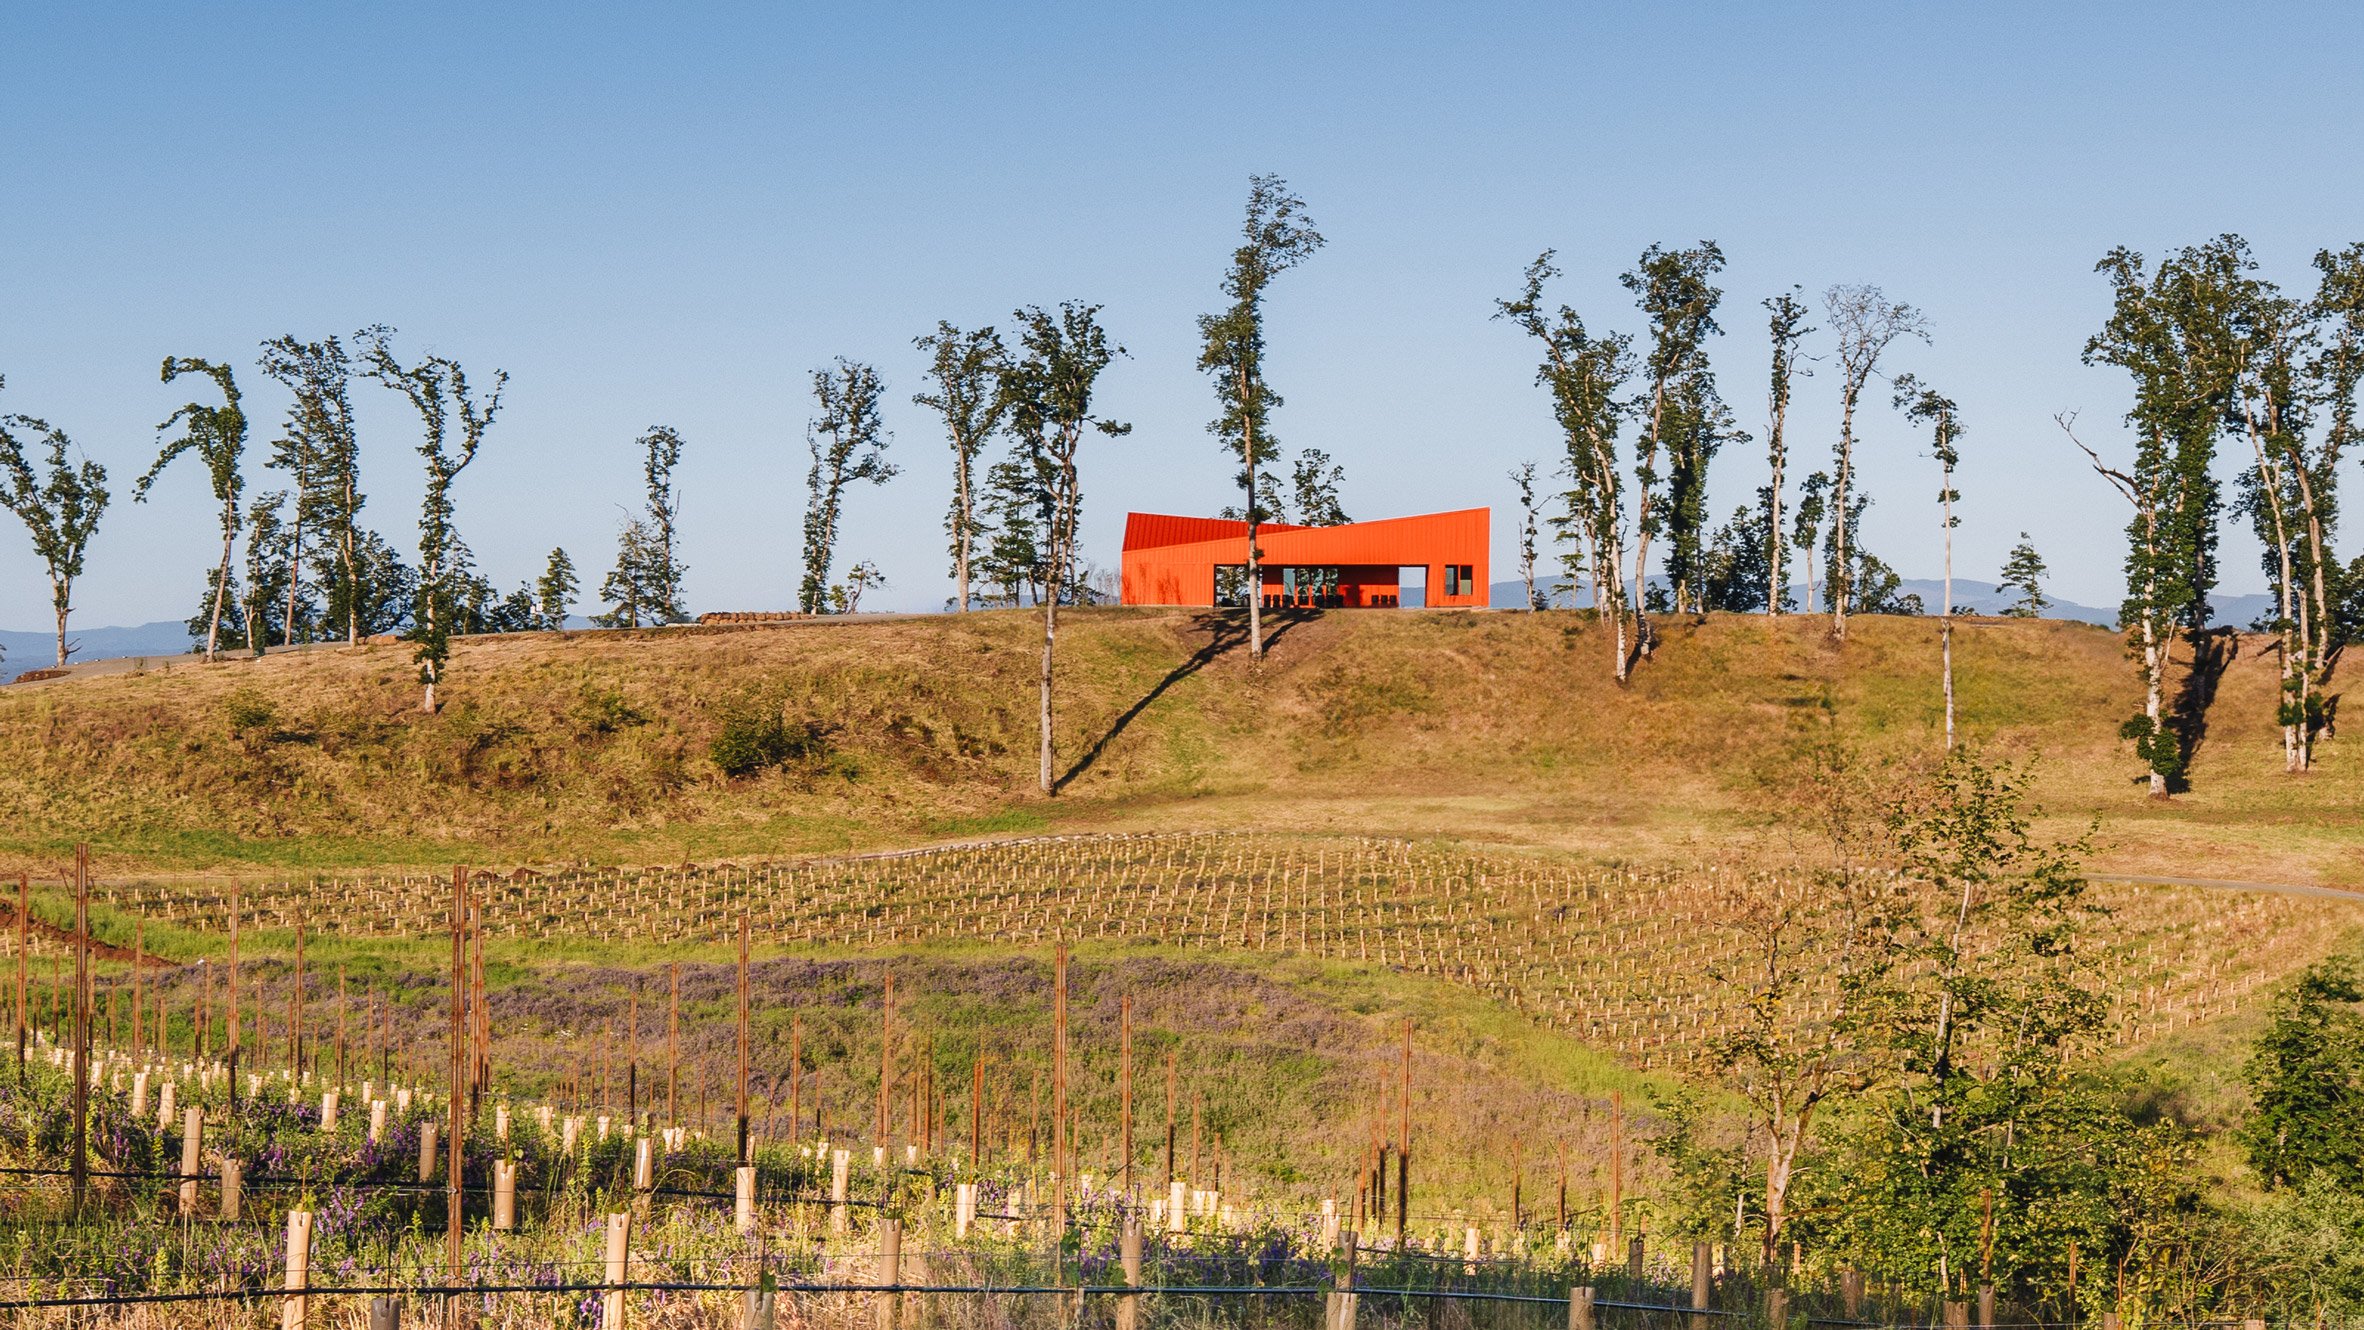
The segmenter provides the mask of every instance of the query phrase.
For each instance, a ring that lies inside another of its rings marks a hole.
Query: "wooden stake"
[[[749,1076],[750,1050],[750,1013],[749,951],[751,921],[748,913],[742,912],[739,920],[737,1029],[738,1053],[736,1104],[738,1162],[744,1164],[752,1161],[750,1149]]]
[[[1062,940],[1055,947],[1053,1058],[1053,1148],[1054,1208],[1063,1234],[1066,1219],[1069,1178],[1069,1148],[1067,1102],[1068,961],[1066,944]]]
[[[79,844],[75,848],[74,985],[74,1011],[72,1076],[73,1150],[71,1164],[72,1212],[78,1221],[83,1217],[88,1181],[88,1093],[91,1076],[89,1060],[91,1046],[88,893],[88,846]]]
[[[1566,1142],[1562,1140],[1556,1142],[1557,1160],[1557,1208],[1556,1223],[1558,1232],[1565,1233],[1568,1228],[1567,1202],[1568,1198],[1567,1163]]]
[[[1622,1242],[1623,1128],[1622,1091],[1612,1091],[1611,1100],[1609,1203],[1610,1244],[1613,1249]]]
[[[1511,1207],[1512,1227],[1514,1231],[1522,1230],[1524,1225],[1523,1206],[1523,1141],[1514,1137],[1512,1144],[1512,1168]]]
[[[881,1054],[874,1143],[881,1148],[891,1148],[890,1119],[890,1095],[893,1082],[893,1066],[892,1043],[894,1004],[894,988],[892,969],[885,973],[881,1028]]]
[[[296,950],[294,986],[290,998],[290,1013],[288,1041],[291,1084],[301,1080],[303,1013],[305,991],[305,929],[303,921],[299,918],[296,928]]]
[[[1134,1198],[1133,1088],[1132,1077],[1132,998],[1127,994],[1120,1001],[1120,1092],[1121,1108],[1120,1149],[1122,1153],[1121,1190],[1129,1206]]]
[[[1192,1105],[1192,1138],[1191,1167],[1189,1181],[1194,1184],[1203,1181],[1202,1159],[1203,1095],[1202,1091],[1194,1090]]]
[[[228,950],[226,1043],[227,1047],[228,1101],[233,1121],[236,1116],[240,1084],[239,1063],[242,1050],[240,1026],[239,951],[240,923],[239,884],[234,878],[230,887],[230,910]]]
[[[792,1019],[790,1052],[788,1062],[789,1113],[788,1118],[790,1139],[796,1137],[800,1130],[799,1096],[801,1075],[801,1016]]]
[[[490,1095],[492,1078],[490,1014],[486,991],[484,901],[472,890],[468,922],[472,934],[471,1025],[475,1051],[471,1072],[471,1120],[480,1116],[483,1098]]]
[[[1412,1058],[1412,1021],[1406,1016],[1402,1028],[1402,1059],[1399,1089],[1399,1122],[1396,1239],[1398,1250],[1403,1249],[1408,1224],[1410,1143],[1409,1104]]]
[[[446,1248],[448,1282],[456,1288],[464,1274],[462,1239],[463,1196],[461,1178],[464,1155],[462,1147],[464,1087],[464,1008],[466,996],[466,942],[468,875],[464,865],[453,868],[450,922],[450,984],[447,1095],[448,1138],[445,1170],[447,1227]],[[446,1324],[456,1330],[461,1318],[461,1297],[454,1292],[445,1299]]]
[[[30,1013],[28,993],[29,935],[29,873],[20,873],[20,888],[17,912],[17,939],[15,1007],[17,1056],[20,1083],[25,1080],[30,1026]]]

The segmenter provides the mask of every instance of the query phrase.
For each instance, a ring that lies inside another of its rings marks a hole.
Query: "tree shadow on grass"
[[[2172,725],[2177,737],[2182,771],[2187,773],[2208,732],[2208,713],[2224,675],[2239,653],[2239,633],[2233,628],[2221,628],[2190,635],[2192,662],[2172,704]],[[2189,787],[2188,775],[2180,775],[2171,782],[2171,792],[2185,792]]]
[[[1090,769],[1122,732],[1171,688],[1198,673],[1227,652],[1246,645],[1248,638],[1246,613],[1219,609],[1196,616],[1195,624],[1208,633],[1208,641],[1167,674],[1142,697],[1119,715],[1104,733],[1055,781],[1054,790],[1062,790]],[[1319,611],[1268,611],[1264,641],[1267,650],[1284,635],[1292,624],[1321,615]]]
[[[2342,643],[2331,648],[2324,663],[2320,717],[2317,723],[2317,734],[2337,738],[2337,718],[2342,694],[2330,691],[2330,686],[2336,678],[2339,665],[2344,655],[2346,644]]]

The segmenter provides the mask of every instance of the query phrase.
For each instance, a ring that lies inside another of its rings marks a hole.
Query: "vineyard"
[[[52,973],[41,1003],[25,1000],[33,947],[19,952],[19,1013],[34,1025],[13,1081],[0,1081],[0,1205],[17,1238],[0,1246],[1,1307],[23,1324],[69,1324],[84,1308],[159,1325],[243,1323],[268,1298],[287,1327],[443,1305],[479,1324],[712,1325],[774,1325],[764,1290],[780,1289],[791,1324],[899,1323],[909,1297],[917,1324],[1078,1325],[1292,1325],[1322,1302],[1332,1330],[1352,1326],[1361,1297],[1374,1325],[1429,1324],[1441,1305],[1461,1324],[1507,1329],[1608,1316],[1638,1329],[1683,1315],[1783,1319],[1791,1289],[1771,1290],[1734,1250],[1649,1238],[1650,1201],[1624,1188],[1642,1177],[1612,1095],[1606,1194],[1572,1190],[1564,1136],[1555,1202],[1517,1175],[1506,1214],[1435,1182],[1453,1130],[1439,1124],[1432,1057],[1415,1062],[1408,1021],[1389,1096],[1403,1114],[1356,1171],[1282,1159],[1252,1170],[1227,1155],[1220,1114],[1207,1141],[1195,1079],[1183,1137],[1173,1054],[1166,1056],[1163,1149],[1134,1070],[1161,1050],[1152,1030],[1136,1045],[1133,993],[1116,1003],[1117,1025],[1070,1044],[1074,1009],[1092,1026],[1108,1006],[1072,984],[1064,944],[1053,966],[1049,1104],[1038,1058],[1022,1097],[1015,1065],[992,1068],[978,1044],[965,1133],[932,1028],[885,977],[875,1009],[833,1001],[822,962],[759,977],[742,915],[735,983],[722,966],[671,967],[659,1042],[640,1043],[661,1002],[633,979],[628,1025],[592,1032],[596,1054],[553,1040],[550,1016],[496,1001],[485,980],[496,880],[455,878],[444,919],[453,952],[447,984],[400,974],[397,994],[352,994],[284,953],[165,967],[141,954],[146,918],[101,979],[91,932],[40,930]],[[230,929],[276,953],[272,909],[239,893]],[[757,1053],[756,1008],[793,1013],[784,1067]],[[846,1015],[877,1027],[874,1084],[844,1038]],[[1826,1265],[1812,1272],[1852,1315],[1865,1291]],[[720,993],[735,993],[736,1078],[726,1072],[731,1027],[715,1019]],[[577,968],[561,980],[576,1000],[616,977]],[[446,1075],[411,1043],[448,1031]],[[1933,1320],[1939,1309],[1892,1301],[1891,1318]],[[76,966],[71,996],[57,980],[62,940]],[[539,1044],[544,1066],[517,1066],[519,1043]],[[114,899],[169,913],[140,889]]]
[[[68,996],[65,967],[82,949],[54,888],[23,919],[19,1008],[34,1031],[27,1075],[0,1087],[0,1161],[20,1240],[0,1253],[27,1316],[68,1316],[79,1297],[166,1325],[242,1324],[264,1294],[355,1326],[373,1298],[467,1299],[485,1324],[725,1325],[755,1279],[779,1285],[790,1324],[878,1326],[911,1288],[918,1324],[1099,1325],[1137,1295],[1158,1323],[1287,1327],[1343,1287],[1371,1291],[1374,1325],[1432,1325],[1440,1299],[1464,1325],[1529,1330],[1539,1310],[1598,1295],[1602,1325],[1638,1330],[1693,1307],[1778,1322],[1791,1295],[1848,1320],[1868,1294],[1831,1261],[1793,1250],[1784,1289],[1740,1252],[1655,1239],[1674,1214],[1660,1098],[1741,1015],[1754,924],[1767,902],[1818,919],[1827,879],[1807,870],[1606,867],[1539,853],[1389,838],[1204,832],[1038,837],[875,855],[731,865],[356,875],[276,882],[90,880],[87,999]],[[2233,1014],[2341,941],[2364,916],[2341,900],[2102,882],[2084,951],[2123,1048]],[[1872,1289],[1891,1324],[1966,1323],[1962,1308]],[[2074,1277],[2014,1313],[2052,1321],[2076,1302]],[[76,1039],[93,1040],[87,1107],[70,1104]],[[1342,1258],[1348,1232],[1367,1244],[1361,1275]]]
[[[743,1152],[661,1112],[599,1114],[507,1097],[461,1107],[429,1086],[283,1069],[243,1074],[219,1058],[177,1059],[161,1049],[92,1048],[84,1116],[90,1142],[78,1172],[71,1053],[42,1037],[0,1091],[0,1151],[13,1184],[0,1197],[13,1237],[0,1245],[0,1308],[12,1325],[68,1325],[93,1312],[160,1325],[251,1323],[257,1303],[278,1302],[280,1325],[355,1324],[372,1303],[406,1303],[429,1318],[452,1295],[474,1325],[737,1325],[748,1288],[777,1288],[784,1323],[1073,1325],[1089,1293],[1093,1324],[1310,1324],[1286,1300],[1320,1299],[1342,1285],[1370,1290],[1372,1321],[1392,1325],[1423,1300],[1468,1297],[1485,1325],[1526,1326],[1537,1303],[1563,1311],[1576,1284],[1638,1328],[1679,1307],[1744,1304],[1760,1295],[1718,1251],[1707,1286],[1692,1281],[1693,1250],[1569,1224],[1479,1227],[1444,1211],[1410,1210],[1390,1233],[1382,1217],[1328,1203],[1294,1209],[1168,1174],[1059,1176],[1037,1149],[991,1158],[939,1140],[862,1146],[841,1137],[752,1138]]]
[[[1732,970],[1749,941],[1733,902],[1744,897],[1811,899],[1813,876],[1705,865],[1683,871],[1598,868],[1563,859],[1401,840],[1238,833],[1186,833],[1038,838],[873,856],[762,865],[478,874],[487,934],[493,939],[620,944],[722,943],[747,914],[759,947],[842,952],[967,942],[1046,947],[1055,939],[1194,952],[1277,954],[1384,968],[1458,984],[1643,1068],[1678,1066],[1730,1021],[1732,996],[1700,978]],[[2095,963],[2113,997],[2114,1037],[2124,1047],[2235,1012],[2364,920],[2364,907],[2329,900],[2133,884],[2095,884],[2108,923]],[[434,937],[448,913],[439,877],[399,874],[237,888],[237,909],[248,927],[332,929],[346,938]],[[221,884],[136,883],[102,886],[99,899],[135,916],[219,931],[230,914],[233,889]]]

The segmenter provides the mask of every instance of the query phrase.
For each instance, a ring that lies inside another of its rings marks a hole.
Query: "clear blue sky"
[[[693,609],[785,607],[794,595],[811,369],[840,354],[882,366],[902,478],[853,497],[843,557],[875,559],[891,579],[884,606],[935,607],[945,596],[946,447],[921,408],[914,337],[939,320],[1005,323],[1013,305],[1088,297],[1133,354],[1105,377],[1105,406],[1136,429],[1087,460],[1087,555],[1113,564],[1124,510],[1211,511],[1231,499],[1194,353],[1194,317],[1212,307],[1250,172],[1282,172],[1305,196],[1330,246],[1274,289],[1270,331],[1284,445],[1323,447],[1346,465],[1353,516],[1494,504],[1498,576],[1509,576],[1508,466],[1556,452],[1528,345],[1487,315],[1537,250],[1555,246],[1571,274],[1561,292],[1600,329],[1637,326],[1617,276],[1649,242],[1718,239],[1728,252],[1724,395],[1761,434],[1765,351],[1759,300],[1789,286],[1872,281],[1929,312],[1936,342],[1894,357],[1960,401],[1967,425],[1960,572],[1989,579],[2021,529],[2032,532],[2070,598],[2114,604],[2124,515],[2050,422],[2079,408],[2094,440],[2119,443],[2125,383],[2076,357],[2107,305],[2093,261],[2121,242],[2151,253],[2230,229],[2250,237],[2272,276],[2300,286],[2313,250],[2364,237],[2364,142],[2355,133],[2364,12],[2344,5],[1734,5],[1384,6],[11,6],[0,20],[0,152],[11,188],[0,218],[0,408],[48,416],[115,472],[119,502],[95,542],[76,620],[86,626],[185,616],[195,607],[213,536],[201,468],[170,476],[148,506],[127,502],[161,419],[185,395],[156,381],[165,354],[236,359],[265,442],[286,404],[251,365],[259,340],[394,323],[404,347],[512,373],[509,407],[457,491],[463,531],[496,583],[514,586],[563,544],[594,586],[639,483],[633,437],[660,421],[688,436],[683,501]],[[1867,428],[1868,541],[1910,576],[1937,571],[1934,463],[1884,403]],[[363,387],[368,518],[400,547],[414,548],[419,472],[407,406]],[[0,626],[41,626],[47,589],[16,527],[0,528]],[[1754,444],[1719,459],[1712,484],[1718,514],[1745,500],[1764,472]],[[1819,454],[1836,428],[1830,375],[1803,384],[1798,447]],[[2227,541],[2228,590],[2258,589],[2253,543]]]

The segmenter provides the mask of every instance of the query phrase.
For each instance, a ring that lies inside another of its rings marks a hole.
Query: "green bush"
[[[709,755],[717,767],[728,777],[737,778],[752,775],[763,770],[815,758],[827,749],[824,728],[815,722],[789,723],[779,703],[745,702],[724,710],[719,732],[710,744]]]
[[[240,689],[231,693],[223,702],[223,715],[233,737],[249,736],[269,731],[276,723],[277,717],[274,705],[250,690]]]
[[[573,719],[578,729],[586,735],[606,735],[646,723],[647,717],[628,703],[620,691],[610,687],[587,683],[582,687],[573,710]]]

